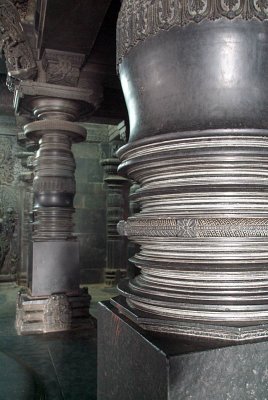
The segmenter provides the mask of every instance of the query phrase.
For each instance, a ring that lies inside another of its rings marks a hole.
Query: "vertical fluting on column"
[[[214,0],[203,1],[194,11],[189,0],[183,0],[183,6],[168,0],[155,1],[142,5],[137,1],[124,0],[118,23],[118,57],[121,80],[129,112],[131,129],[130,143],[118,151],[121,161],[120,172],[141,185],[134,197],[141,204],[141,212],[120,223],[118,227],[121,234],[126,235],[141,246],[141,251],[132,260],[140,270],[140,275],[119,285],[119,290],[125,298],[118,307],[146,329],[191,336],[212,337],[225,340],[257,340],[268,335],[268,239],[267,154],[268,118],[262,105],[267,99],[268,87],[266,75],[268,24],[259,17],[268,18],[266,12],[254,3],[241,0],[235,12],[230,6]],[[257,58],[248,55],[258,54]]]
[[[105,284],[108,286],[115,286],[122,278],[126,276],[127,260],[127,243],[126,239],[118,234],[117,227],[118,222],[122,219],[127,218],[128,214],[128,203],[129,181],[125,178],[118,175],[117,170],[119,163],[118,158],[114,157],[101,160],[101,163],[104,169],[105,173],[104,181],[106,185],[106,227],[107,243],[106,247],[107,251],[106,255],[107,259],[105,271]]]

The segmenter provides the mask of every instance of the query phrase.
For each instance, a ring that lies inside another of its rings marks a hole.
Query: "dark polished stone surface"
[[[121,315],[116,308],[108,301],[100,303],[98,315],[98,400],[264,400],[268,398],[268,343],[264,342],[224,347],[212,346],[211,342],[179,341],[171,336],[167,340],[147,333]]]
[[[14,285],[5,285],[3,283],[0,287],[0,351],[6,353],[32,371],[36,376],[44,388],[46,395],[46,400],[96,400],[96,354],[97,348],[96,331],[87,331],[29,336],[17,336],[14,325],[15,319],[15,315],[16,295],[19,289]],[[102,299],[111,297],[114,292],[104,290],[101,285],[94,285],[89,287],[93,300],[91,308],[91,313],[96,316],[96,302]],[[3,386],[0,380],[0,400],[10,400],[4,396]],[[2,376],[7,367],[0,360],[0,376]],[[13,396],[11,400],[16,399],[21,400],[19,396]],[[28,396],[24,399],[30,400],[36,398]]]

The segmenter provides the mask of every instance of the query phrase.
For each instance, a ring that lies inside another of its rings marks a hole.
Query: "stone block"
[[[78,241],[71,240],[73,241],[57,241],[35,242],[33,244],[33,261],[32,284],[32,296],[47,296],[56,293],[62,293],[71,292],[77,290],[79,286],[80,277],[79,276],[79,245]]]
[[[99,304],[98,327],[98,400],[188,400],[267,400],[268,386],[268,342],[263,342],[224,347],[203,342],[194,341],[184,342],[171,336],[156,336],[144,331],[124,317],[113,307],[108,300]]]

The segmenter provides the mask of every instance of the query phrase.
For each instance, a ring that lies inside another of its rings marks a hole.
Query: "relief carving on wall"
[[[192,22],[199,23],[205,19],[210,20],[216,20],[220,18],[225,18],[230,19],[239,18],[247,20],[255,18],[262,21],[268,19],[268,0],[123,0],[119,16],[117,30],[117,63],[121,63],[125,55],[136,45],[150,36],[152,36],[164,30],[168,30],[176,26],[184,26]]]
[[[9,0],[0,0],[0,53],[4,52],[9,77],[16,79],[27,79],[34,78],[37,73],[37,67],[30,47],[24,34],[20,19],[19,14],[15,6]]]
[[[1,150],[0,155],[0,274],[5,275],[14,275],[16,273],[18,260],[18,251],[17,234],[16,230],[17,226],[18,204],[18,189],[17,184],[19,175],[22,169],[21,164],[16,158],[15,155],[17,148],[15,138],[11,137],[0,136],[0,146]]]
[[[14,209],[10,207],[4,213],[0,206],[0,273],[6,275],[13,275],[17,272],[18,254],[18,245],[16,240],[17,236],[15,232],[17,223],[16,213]]]
[[[12,139],[5,137],[1,137],[0,140],[1,151],[0,154],[0,185],[9,185],[13,182],[14,178],[13,172],[14,168],[14,158],[12,152]]]

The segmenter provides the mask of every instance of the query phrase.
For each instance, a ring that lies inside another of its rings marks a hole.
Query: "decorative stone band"
[[[33,185],[36,219],[34,226],[33,237],[34,241],[53,240],[60,240],[73,238],[73,229],[74,225],[72,219],[74,211],[73,204],[73,200],[75,193],[75,161],[71,150],[72,142],[79,142],[85,139],[86,135],[86,130],[73,122],[54,119],[52,120],[43,120],[30,123],[24,127],[25,134],[32,139],[39,139],[40,147],[36,155],[34,162],[35,175]]]
[[[187,132],[168,134],[132,142],[119,150],[119,156],[121,160],[120,171],[139,183],[141,188],[131,197],[140,203],[141,212],[118,224],[118,231],[140,245],[140,252],[131,260],[140,270],[140,274],[127,282],[119,282],[119,289],[132,311],[140,317],[140,313],[148,319],[160,321],[154,324],[155,330],[165,331],[164,325],[171,321],[178,324],[178,333],[185,332],[181,324],[202,324],[238,327],[268,323],[268,164],[267,160],[268,152],[267,130],[229,130],[222,130]]]
[[[266,0],[164,0],[123,0],[122,6],[119,15],[117,30],[117,62],[120,63],[130,50],[140,42],[162,31],[168,30],[176,26],[184,26],[192,22],[199,23],[205,19],[210,20],[215,20],[221,18],[233,19],[238,18],[249,20],[255,18],[262,21],[268,19],[268,4]]]
[[[75,183],[74,179],[70,178],[64,178],[58,179],[60,178],[54,177],[54,178],[50,176],[51,177],[42,177],[42,179],[36,179],[34,182],[34,186],[33,188],[35,192],[62,192],[75,193]]]
[[[118,224],[118,231],[120,235],[131,237],[134,241],[136,237],[176,237],[180,238],[225,237],[268,237],[268,218],[183,218],[159,218],[133,217],[125,221],[120,221]]]

